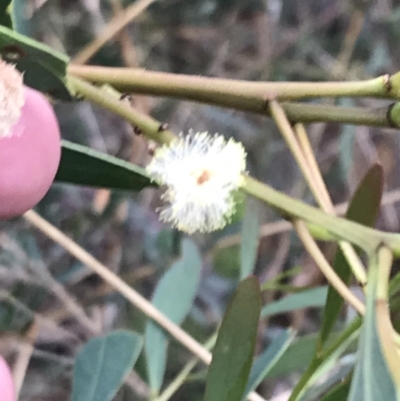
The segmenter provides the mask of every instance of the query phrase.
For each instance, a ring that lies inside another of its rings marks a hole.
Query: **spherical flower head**
[[[6,219],[18,216],[35,206],[45,195],[53,181],[57,171],[61,154],[61,142],[59,126],[51,104],[43,94],[23,85],[22,76],[13,66],[0,60],[0,219]]]
[[[21,115],[21,110],[25,100],[22,74],[17,71],[14,66],[5,62],[0,59],[0,138],[2,137],[9,136],[11,131],[11,127],[18,121]]]
[[[235,213],[235,205],[234,194],[243,185],[243,176],[246,166],[246,153],[242,144],[237,142],[232,139],[226,140],[220,135],[210,136],[207,132],[195,133],[191,132],[185,137],[179,137],[170,144],[157,149],[151,162],[147,168],[148,173],[160,184],[166,186],[166,190],[162,197],[167,204],[160,209],[160,219],[165,222],[169,222],[178,229],[191,234],[197,231],[202,232],[210,232],[223,228]]]

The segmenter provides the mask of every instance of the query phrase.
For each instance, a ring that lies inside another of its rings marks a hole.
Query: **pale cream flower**
[[[224,227],[235,212],[235,201],[233,196],[243,183],[243,176],[246,166],[246,152],[241,143],[236,142],[232,139],[226,140],[220,135],[210,136],[207,132],[197,133],[190,132],[186,137],[179,137],[170,144],[162,146],[156,150],[152,162],[148,165],[147,170],[156,181],[167,188],[162,197],[167,203],[164,207],[160,208],[160,219],[165,222],[169,222],[178,229],[191,234],[197,231],[202,232],[210,232]]]
[[[21,110],[24,104],[25,100],[22,74],[18,71],[17,71],[13,65],[7,63],[0,59],[0,138],[8,136],[11,134],[11,128],[19,119],[21,115]]]

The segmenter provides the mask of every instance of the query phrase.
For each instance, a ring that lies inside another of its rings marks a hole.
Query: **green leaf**
[[[241,279],[243,279],[249,275],[254,271],[255,263],[257,258],[257,254],[259,241],[259,230],[260,226],[259,215],[259,204],[254,200],[247,196],[246,205],[246,212],[242,223],[241,236],[241,254],[240,252],[241,260]]]
[[[327,286],[322,286],[307,290],[297,293],[288,295],[277,301],[271,303],[263,307],[261,313],[261,317],[265,317],[282,313],[305,308],[312,307],[321,307],[325,305],[327,293]]]
[[[55,51],[48,47],[36,41],[18,33],[4,26],[0,26],[0,55],[6,61],[15,64],[20,71],[24,73],[24,80],[25,84],[40,91],[48,93],[52,96],[64,100],[71,100],[71,96],[66,85],[66,73],[68,58],[64,55]]]
[[[317,334],[310,334],[301,337],[291,344],[288,349],[267,374],[266,377],[271,378],[282,377],[294,372],[301,372],[305,370],[310,362],[311,362],[317,341]]]
[[[400,399],[397,394],[396,387],[385,359],[384,352],[379,335],[379,331],[377,319],[377,313],[379,305],[377,301],[378,290],[380,282],[378,284],[380,267],[377,262],[377,257],[372,256],[372,260],[369,267],[367,293],[366,296],[366,311],[362,325],[360,339],[357,354],[357,361],[350,390],[348,401],[373,401],[380,400],[395,401]],[[394,350],[393,356],[398,358],[396,346]],[[392,334],[389,328],[388,335]]]
[[[350,380],[348,379],[344,379],[346,380],[338,384],[332,389],[324,396],[321,399],[321,401],[339,401],[343,400],[344,401],[347,397],[349,392],[350,386]]]
[[[69,142],[64,140],[62,143],[62,154],[59,168],[54,181],[57,181],[72,184],[121,190],[131,190],[138,191],[148,186],[153,185],[145,170],[121,159],[99,152],[85,146]]]
[[[359,336],[360,329],[356,329],[346,338],[334,347],[334,348],[331,352],[321,355],[321,359],[314,359],[312,374],[308,379],[304,386],[302,386],[300,393],[292,394],[290,399],[300,400],[302,401],[310,399],[319,399],[321,394],[326,391],[337,382],[343,379],[353,370],[354,366],[353,362],[346,363],[340,360],[345,351],[350,349],[350,345],[355,345]]]
[[[182,240],[182,256],[180,260],[173,264],[171,268],[166,272],[160,280],[154,293],[153,300],[153,304],[167,317],[176,324],[180,325],[191,310],[199,286],[202,263],[201,256],[195,244],[189,239]],[[146,326],[145,335],[145,353],[149,383],[152,390],[157,392],[161,389],[166,366],[166,362],[168,342],[168,338],[164,331],[152,321],[149,321]]]
[[[204,401],[238,401],[242,399],[248,380],[254,354],[261,304],[261,293],[257,279],[253,277],[249,277],[240,283],[226,312],[220,328],[207,378]]]
[[[73,377],[73,388],[71,401],[111,401],[123,383],[124,380],[133,367],[139,355],[142,345],[142,338],[134,332],[124,331],[115,331],[105,336],[92,339],[87,343],[77,357],[74,368]]]
[[[280,335],[273,340],[265,350],[255,361],[252,367],[247,385],[245,392],[245,396],[246,396],[255,389],[262,381],[273,367],[286,351],[294,339],[295,337],[295,333],[292,329],[288,329],[281,335]]]
[[[10,8],[13,6],[11,4],[12,0],[3,0],[0,4],[0,25],[5,26],[12,29],[12,21],[10,12]]]
[[[346,400],[349,391],[350,385],[350,378],[354,369],[354,361],[349,358],[349,360],[343,360],[335,362],[335,364],[329,371],[324,373],[323,377],[319,378],[318,382],[313,385],[305,394],[301,396],[300,401],[311,401],[321,400],[325,396],[335,390],[340,385],[347,382],[347,390],[346,394],[343,398],[339,398],[339,400]]]
[[[376,220],[379,210],[383,191],[384,179],[383,168],[379,165],[374,165],[369,170],[361,181],[352,198],[346,216],[350,220],[354,221],[369,227],[373,226]],[[332,286],[329,286],[322,324],[320,332],[320,337],[317,351],[318,353],[328,338],[334,327],[338,318],[344,302],[343,299]],[[338,275],[346,285],[349,285],[352,276],[350,268],[345,257],[340,249],[338,249],[335,258],[334,265],[334,269]]]
[[[340,353],[340,348],[328,358],[326,360],[321,357],[323,348],[333,329],[339,316],[344,301],[334,288],[330,286],[328,290],[328,294],[318,341],[313,358],[309,365],[307,370],[292,393],[291,400],[297,400],[301,394],[315,382],[324,370]],[[375,164],[367,173],[359,185],[350,203],[346,218],[368,226],[374,225],[380,205],[383,188],[383,172],[381,166]],[[352,276],[350,268],[345,258],[340,249],[338,249],[335,259],[334,268],[345,284],[349,285]]]
[[[236,244],[232,246],[219,248],[220,247],[215,247],[213,251],[213,261],[214,271],[223,277],[237,279],[240,273],[240,244]]]

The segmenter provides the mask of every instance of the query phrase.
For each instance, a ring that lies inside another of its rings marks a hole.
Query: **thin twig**
[[[81,262],[90,268],[111,286],[123,295],[128,300],[146,315],[157,323],[162,327],[174,338],[206,364],[210,365],[212,357],[211,353],[186,332],[172,322],[152,304],[96,259],[67,236],[61,231],[52,225],[31,209],[23,215],[25,219],[62,247]],[[265,400],[253,391],[248,398],[252,401],[263,401]]]
[[[296,161],[310,189],[322,210],[329,214],[334,215],[334,208],[328,192],[323,180],[306,132],[302,124],[295,124],[296,132],[292,127],[281,105],[275,100],[271,100],[269,105],[272,117],[273,117]],[[366,276],[365,269],[362,263],[354,249],[350,244],[344,241],[339,241],[339,245],[355,276],[361,285],[365,285],[366,281]]]
[[[183,344],[203,361],[208,364],[211,360],[211,354],[179,327],[166,318],[163,314],[148,301],[116,275],[110,270],[63,233],[40,216],[35,212],[31,210],[24,214],[24,218],[40,230],[46,235],[91,269],[142,311],[166,330],[176,339]]]
[[[315,187],[315,191],[318,195],[320,199],[321,207],[326,212],[331,214],[335,214],[335,210],[328,191],[319,168],[317,161],[306,131],[303,124],[296,123],[294,126],[294,131],[299,147],[304,159],[308,166],[308,171],[312,179],[313,184]]]
[[[310,176],[310,180],[315,186],[315,191],[321,196],[320,204],[321,208],[327,213],[335,215],[335,210],[331,199],[320,170],[303,124],[295,124],[294,129],[300,147],[305,160],[308,165],[308,169]],[[356,278],[361,285],[365,285],[367,280],[365,269],[360,259],[352,246],[347,242],[343,241],[339,241],[339,246],[350,266]]]
[[[69,313],[71,313],[84,329],[91,335],[99,335],[101,331],[97,324],[89,317],[81,306],[67,291],[60,283],[55,280],[45,267],[40,268],[35,272],[43,283],[47,284],[49,289],[52,293],[64,306]]]
[[[303,244],[306,249],[313,258],[329,282],[348,303],[353,306],[356,311],[362,315],[365,313],[365,306],[350,290],[343,282],[330,265],[321,251],[316,242],[311,235],[305,223],[299,220],[295,220],[293,225]]]
[[[193,369],[198,363],[199,359],[195,357],[188,362],[183,368],[177,376],[170,383],[160,395],[156,398],[151,401],[168,401],[180,387],[185,381],[190,373]],[[204,347],[207,349],[211,349],[215,343],[217,335],[216,333],[205,343]]]
[[[157,0],[139,0],[120,13],[108,23],[103,32],[92,42],[78,53],[73,60],[73,63],[78,64],[85,64],[99,49],[116,35],[151,5]]]
[[[322,209],[329,209],[329,201],[328,201],[325,193],[321,192],[320,185],[315,179],[308,162],[299,144],[294,131],[281,105],[275,100],[270,100],[269,105],[271,115],[280,131],[287,145],[295,159],[307,183],[309,188]]]
[[[23,259],[23,265],[27,266],[31,273],[36,279],[37,285],[44,286],[48,288],[51,292],[64,306],[69,313],[75,317],[75,318],[86,331],[92,335],[99,334],[99,330],[93,321],[88,317],[83,308],[79,304],[67,291],[49,272],[46,266],[41,262],[33,262],[22,248],[5,233],[0,235],[0,240],[2,245],[19,256]]]
[[[18,400],[21,389],[23,384],[27,369],[33,353],[34,349],[34,344],[36,341],[39,329],[38,322],[34,319],[30,327],[25,336],[26,341],[20,343],[18,352],[17,357],[15,363],[13,367],[13,374],[15,390],[15,399]]]

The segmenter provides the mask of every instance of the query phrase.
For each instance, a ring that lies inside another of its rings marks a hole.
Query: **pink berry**
[[[5,360],[0,356],[0,392],[1,398],[0,396],[1,401],[15,401],[14,387],[12,377],[10,371],[10,370]]]
[[[44,196],[50,187],[57,171],[61,154],[60,130],[55,114],[51,105],[44,95],[23,85],[18,94],[15,85],[11,85],[5,79],[2,69],[10,73],[10,65],[0,61],[0,106],[3,106],[3,110],[10,110],[9,114],[0,114],[0,219],[6,219],[21,215],[36,205]],[[20,111],[15,117],[15,110],[19,106]],[[13,78],[17,72],[13,68]],[[23,107],[21,107],[21,95]]]

